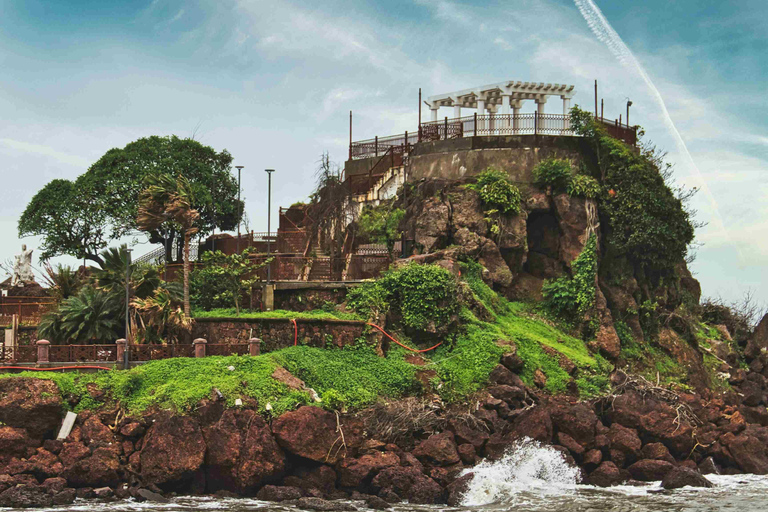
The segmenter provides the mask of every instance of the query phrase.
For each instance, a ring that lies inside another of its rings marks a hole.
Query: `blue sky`
[[[768,2],[753,0],[730,2],[702,0],[625,2],[594,0],[664,99],[671,120],[690,153],[689,159],[650,89],[634,67],[622,63],[592,31],[573,0],[538,0],[478,1],[424,0],[291,2],[235,0],[58,1],[0,0],[0,113],[0,161],[4,183],[0,190],[0,261],[17,253],[16,221],[33,194],[54,177],[75,178],[107,150],[151,134],[191,136],[219,150],[227,148],[244,169],[243,191],[252,230],[266,230],[266,168],[275,168],[273,205],[287,205],[310,194],[317,160],[325,149],[340,164],[346,158],[349,109],[355,111],[354,138],[389,135],[416,128],[418,87],[426,96],[508,79],[568,83],[577,87],[576,102],[591,108],[593,79],[598,79],[608,115],[623,113],[627,96],[633,100],[632,121],[643,125],[649,138],[666,151],[679,183],[703,188],[695,200],[699,220],[708,224],[697,233],[702,244],[693,268],[707,295],[736,300],[749,288],[768,303],[768,122],[768,102],[765,98]],[[151,248],[140,244],[137,254]]]

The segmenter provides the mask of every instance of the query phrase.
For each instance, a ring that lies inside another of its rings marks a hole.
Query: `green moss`
[[[283,310],[265,311],[242,311],[237,315],[235,308],[219,308],[208,311],[193,310],[193,317],[198,318],[234,318],[257,319],[315,319],[320,320],[327,319],[331,319],[359,321],[364,320],[361,316],[355,313],[336,311],[332,311],[327,308],[318,309],[300,312]]]

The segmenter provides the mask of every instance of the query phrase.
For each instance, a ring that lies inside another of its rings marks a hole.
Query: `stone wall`
[[[293,322],[289,319],[254,319],[232,318],[200,318],[195,321],[192,333],[194,338],[203,338],[212,344],[247,343],[250,338],[254,337],[262,339],[261,351],[267,352],[294,345],[295,331]],[[351,344],[364,335],[367,328],[365,322],[357,321],[297,319],[296,326],[298,343],[317,347],[336,346],[341,347]]]

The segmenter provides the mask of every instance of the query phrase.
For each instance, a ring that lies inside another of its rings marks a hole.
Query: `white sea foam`
[[[474,476],[463,498],[463,506],[476,506],[494,503],[513,503],[518,495],[523,492],[550,493],[560,494],[575,489],[580,477],[580,470],[576,467],[569,465],[561,452],[551,447],[543,446],[537,442],[526,438],[510,446],[499,461],[484,461],[473,468],[465,470],[464,474],[472,473]]]

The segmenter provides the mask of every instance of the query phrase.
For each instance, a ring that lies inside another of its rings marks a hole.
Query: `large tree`
[[[98,252],[107,245],[107,237],[105,231],[108,220],[106,211],[98,205],[93,193],[79,179],[75,182],[63,179],[55,179],[49,183],[34,196],[20,218],[18,228],[20,237],[33,236],[43,236],[40,258],[44,260],[66,254],[81,259],[88,259],[100,264],[104,262]]]
[[[191,206],[201,214],[194,225],[202,235],[210,233],[215,229],[230,230],[236,228],[242,208],[237,199],[237,182],[231,172],[232,156],[225,150],[219,152],[194,140],[172,136],[166,137],[152,136],[134,141],[122,148],[111,149],[73,183],[65,180],[54,180],[35,196],[22,217],[19,227],[20,236],[35,235],[44,236],[43,259],[63,254],[100,261],[98,251],[106,246],[109,240],[116,240],[136,232],[139,196],[144,188],[144,181],[149,175],[166,174],[175,177],[183,175],[188,181],[195,200]],[[178,254],[172,255],[167,244],[166,261],[179,261],[183,252],[185,234],[178,232],[173,222],[166,222],[149,232],[150,242],[163,243],[167,240],[177,242]]]

